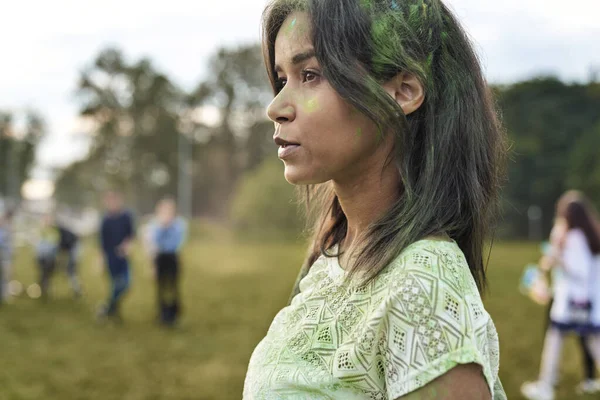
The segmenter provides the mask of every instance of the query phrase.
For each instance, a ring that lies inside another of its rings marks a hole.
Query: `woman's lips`
[[[286,144],[288,145],[283,145],[279,146],[278,151],[278,158],[283,159],[287,158],[296,152],[300,147],[300,145],[290,144]]]

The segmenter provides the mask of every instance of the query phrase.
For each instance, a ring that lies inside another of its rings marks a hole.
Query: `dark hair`
[[[594,217],[593,207],[585,197],[583,195],[570,201],[564,208],[564,218],[566,219],[569,230],[574,229],[580,229],[584,234],[591,252],[594,254],[600,254],[600,232],[598,232],[598,227]]]
[[[367,273],[365,282],[372,279],[410,244],[428,236],[446,234],[456,241],[464,254],[480,291],[485,287],[486,281],[483,263],[483,246],[491,231],[493,218],[496,214],[500,184],[504,175],[505,137],[497,118],[490,91],[483,77],[478,59],[465,32],[448,8],[439,0],[273,0],[263,14],[263,49],[267,68],[273,88],[277,93],[274,46],[277,35],[287,17],[294,11],[307,11],[312,27],[312,40],[317,58],[329,83],[346,102],[372,120],[383,135],[394,134],[394,147],[385,163],[394,162],[401,175],[396,203],[373,223],[363,239],[362,250],[349,270],[351,276],[360,271]],[[304,195],[312,241],[305,264],[306,269],[322,254],[329,256],[328,249],[346,236],[347,220],[330,183],[305,186],[300,192]],[[407,116],[381,85],[400,72],[408,72],[418,77],[425,89],[425,101],[417,111]]]
[[[116,189],[108,189],[104,191],[104,197],[111,197],[121,199],[123,199],[123,193],[120,191]]]
[[[171,195],[166,195],[162,197],[159,200],[156,205],[158,206],[168,202],[169,203],[173,204],[176,210],[177,208],[177,202],[175,197]]]

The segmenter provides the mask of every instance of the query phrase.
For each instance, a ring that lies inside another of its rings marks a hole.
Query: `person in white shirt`
[[[594,210],[583,194],[570,191],[561,197],[557,206],[557,217],[551,235],[552,253],[542,260],[542,269],[556,268],[558,273],[553,283],[554,299],[550,313],[550,326],[547,331],[542,357],[539,379],[534,382],[527,382],[521,388],[522,395],[532,400],[553,400],[563,339],[565,334],[573,332],[586,336],[586,342],[596,364],[600,361],[600,298],[594,289],[600,277],[598,259],[600,252],[600,237],[594,217]]]

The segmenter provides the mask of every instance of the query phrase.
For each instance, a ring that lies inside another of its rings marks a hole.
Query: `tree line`
[[[80,115],[92,124],[90,151],[86,158],[62,170],[57,177],[55,194],[59,202],[75,205],[96,205],[99,191],[110,188],[122,190],[139,213],[149,212],[160,196],[177,194],[178,186],[191,184],[192,211],[195,216],[209,216],[250,230],[257,225],[261,231],[298,230],[300,226],[291,186],[285,182],[272,140],[273,126],[264,113],[272,94],[262,63],[262,54],[257,44],[235,48],[218,49],[208,61],[206,77],[192,90],[187,91],[179,87],[147,59],[130,61],[117,49],[111,48],[100,52],[81,74],[77,87]],[[502,120],[512,143],[499,236],[522,237],[528,234],[529,225],[527,211],[534,205],[541,213],[541,230],[545,235],[551,226],[555,201],[564,190],[574,188],[585,192],[600,206],[600,163],[597,156],[600,150],[600,82],[566,83],[550,75],[508,85],[493,86]],[[0,153],[1,171],[5,171],[6,155]],[[6,179],[6,172],[0,177],[0,190],[4,190]],[[37,133],[26,142],[35,144],[40,138]],[[2,132],[0,140],[13,140]],[[7,151],[3,141],[0,151]],[[212,114],[212,121],[205,117]]]

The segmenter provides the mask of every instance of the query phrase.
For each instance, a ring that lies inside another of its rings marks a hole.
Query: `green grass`
[[[155,311],[154,285],[147,261],[138,250],[134,258],[134,279],[132,289],[124,304],[124,325],[97,325],[93,317],[95,307],[104,299],[107,288],[104,276],[98,268],[95,251],[88,247],[80,270],[86,293],[83,299],[72,301],[64,273],[59,272],[54,279],[54,300],[45,304],[22,295],[0,309],[0,400],[57,399],[115,400],[190,399],[240,399],[248,358],[254,347],[264,335],[274,315],[285,303],[305,251],[302,245],[297,243],[241,244],[224,237],[218,240],[191,240],[184,254],[183,298],[184,312],[180,327],[174,330],[162,329],[154,323]],[[495,246],[488,272],[490,284],[486,305],[497,326],[501,341],[501,377],[509,399],[519,399],[518,388],[524,380],[535,378],[538,369],[543,336],[542,325],[544,310],[518,293],[517,285],[523,265],[537,258],[537,245],[504,243]],[[582,376],[580,355],[574,339],[570,338],[565,349],[558,399],[575,399],[573,388]],[[34,281],[36,270],[28,252],[21,252],[17,258],[16,278],[28,285]]]

